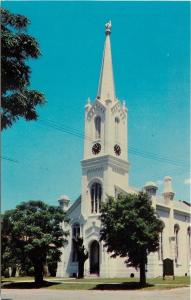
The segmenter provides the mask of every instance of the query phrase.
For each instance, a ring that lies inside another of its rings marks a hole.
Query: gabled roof
[[[115,184],[115,189],[117,193],[125,194],[132,193],[137,193],[140,191],[136,188],[132,187],[129,186],[127,190],[125,190],[116,185]]]
[[[66,212],[67,216],[69,214],[81,204],[81,194],[72,204]]]

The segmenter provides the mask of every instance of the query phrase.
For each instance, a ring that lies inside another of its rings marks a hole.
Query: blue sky
[[[32,21],[27,32],[34,36],[39,42],[42,55],[38,60],[28,61],[32,69],[31,80],[31,87],[44,93],[47,101],[45,106],[38,109],[40,117],[38,122],[25,122],[21,120],[2,134],[2,155],[15,161],[3,160],[2,167],[2,210],[15,207],[19,202],[34,199],[40,199],[56,206],[58,197],[62,194],[66,194],[73,200],[80,194],[81,186],[81,172],[80,161],[83,155],[84,106],[89,95],[92,100],[96,96],[104,42],[104,25],[110,18],[113,25],[111,39],[116,92],[119,99],[126,101],[129,112],[129,160],[131,164],[130,173],[130,184],[137,187],[141,187],[149,180],[158,181],[160,193],[162,189],[162,180],[165,175],[172,176],[176,198],[189,201],[189,183],[189,168],[189,79],[189,2],[7,2],[3,2],[4,6],[13,12],[25,15]],[[54,128],[47,125],[52,124],[48,120],[54,121]],[[71,135],[71,128],[76,135]]]

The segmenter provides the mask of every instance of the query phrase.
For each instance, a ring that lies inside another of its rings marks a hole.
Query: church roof
[[[173,210],[184,213],[185,214],[189,214],[190,212],[189,208],[188,210],[188,206],[189,206],[187,202],[185,204],[185,201],[178,200],[174,200],[168,203],[165,201],[164,197],[160,196],[157,196],[156,202],[157,206],[159,206],[169,209],[171,208],[171,204],[172,205]]]
[[[67,211],[67,215],[71,213],[77,206],[81,204],[81,194],[71,205],[68,209]]]
[[[110,99],[112,102],[115,101],[115,91],[114,80],[112,63],[111,46],[110,40],[111,28],[111,21],[110,21],[105,25],[106,29],[105,33],[106,33],[105,45],[103,55],[101,70],[99,83],[98,90],[98,98],[102,101],[106,101],[104,100]]]
[[[125,190],[116,185],[115,186],[115,190],[118,195],[119,193],[122,194],[127,195],[125,194],[132,193],[138,193],[139,191],[137,188],[130,186],[129,185],[127,190]]]
[[[179,210],[183,211],[187,211],[189,214],[190,211],[188,209],[188,204],[184,203],[186,202],[184,201],[178,200],[180,201],[173,201],[173,203],[174,209],[178,210],[181,211]]]

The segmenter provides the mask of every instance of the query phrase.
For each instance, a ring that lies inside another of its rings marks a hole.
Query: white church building
[[[103,246],[103,242],[99,242],[100,222],[100,203],[106,199],[108,195],[115,197],[118,193],[137,193],[139,189],[129,186],[128,137],[128,111],[125,103],[116,98],[113,72],[110,40],[111,28],[111,21],[105,25],[105,32],[106,36],[100,77],[97,97],[92,103],[89,98],[85,108],[85,127],[84,156],[81,162],[82,172],[82,184],[80,197],[71,205],[67,196],[62,196],[58,201],[65,211],[69,220],[69,224],[63,224],[64,230],[69,230],[68,244],[62,250],[61,260],[58,264],[57,273],[57,277],[75,277],[77,273],[78,265],[75,252],[72,241],[72,237],[82,236],[84,240],[84,246],[88,250],[89,256],[85,263],[84,271],[86,276],[97,276],[110,278],[117,277],[139,276],[139,272],[133,268],[127,267],[124,262],[125,258],[111,258],[107,251]],[[160,237],[160,248],[158,252],[152,253],[148,256],[147,277],[153,277],[162,276],[163,272],[163,260],[168,258],[173,262],[174,276],[189,274],[190,264],[190,245],[191,241],[190,218],[190,207],[187,202],[175,200],[175,194],[172,187],[172,178],[167,175],[164,179],[164,192],[160,195],[157,194],[157,185],[153,182],[148,182],[143,188],[150,195],[153,206],[165,225],[164,229]]]

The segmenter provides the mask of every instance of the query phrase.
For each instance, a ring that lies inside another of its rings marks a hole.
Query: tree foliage
[[[25,16],[13,14],[1,7],[1,59],[2,81],[1,95],[2,107],[1,115],[2,123],[2,129],[12,126],[13,123],[21,117],[25,118],[27,121],[32,120],[36,120],[38,116],[36,109],[36,105],[41,105],[45,102],[43,94],[35,90],[29,90],[30,82],[30,77],[31,71],[30,67],[26,64],[26,60],[32,58],[36,59],[40,56],[40,52],[38,44],[34,37],[32,37],[26,33],[27,27],[29,25],[29,21]]]
[[[107,202],[103,204],[101,215],[102,228],[100,234],[102,239],[105,243],[105,247],[107,247],[107,252],[112,253],[112,257],[120,256],[121,257],[126,257],[125,263],[129,266],[132,266],[140,269],[140,281],[143,286],[146,282],[145,270],[145,266],[147,263],[147,257],[149,253],[157,251],[159,246],[159,234],[163,228],[163,222],[159,220],[152,206],[149,198],[146,193],[141,192],[137,195],[130,194],[126,195],[119,195],[117,199],[109,197]]]
[[[7,233],[10,229],[9,225],[10,226],[9,222],[7,222],[7,218],[12,212],[12,210],[11,209],[8,213],[7,211],[7,217],[2,216],[2,226],[1,245],[1,249],[2,257],[1,255],[2,268],[1,266],[2,275],[6,277],[13,276],[15,275],[15,270],[20,264],[21,263],[18,257],[16,257],[14,252],[12,251],[11,250],[11,241],[8,235],[6,234],[2,234],[6,231]],[[12,272],[9,275],[9,267],[11,267]]]
[[[53,256],[55,263],[59,261],[61,253],[60,248],[64,246],[66,242],[67,232],[64,232],[61,225],[65,218],[65,214],[61,208],[59,207],[50,206],[41,201],[30,201],[28,202],[24,202],[19,205],[13,210],[4,212],[2,223],[2,234],[3,242],[2,261],[4,263],[7,253],[16,259],[19,264],[23,266],[30,261],[34,267],[35,281],[38,284],[42,284],[43,280],[43,266],[47,263],[47,259]]]
[[[75,250],[76,248],[77,253],[78,269],[78,273],[77,277],[80,278],[84,278],[84,264],[86,260],[87,260],[89,255],[87,250],[83,244],[83,238],[81,237],[76,237],[78,238],[73,238],[73,243]]]

